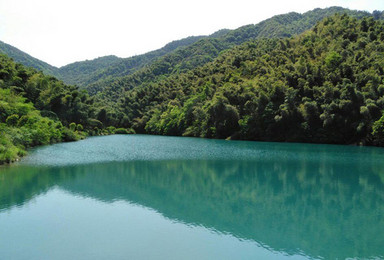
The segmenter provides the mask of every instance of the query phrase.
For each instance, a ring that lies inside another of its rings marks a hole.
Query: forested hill
[[[56,67],[52,66],[47,63],[35,58],[24,52],[12,46],[1,41],[0,42],[0,54],[4,54],[10,57],[17,62],[22,64],[28,67],[32,67],[43,72],[48,75],[57,76],[58,70]]]
[[[59,78],[68,84],[75,84],[83,88],[91,84],[100,80],[109,80],[118,77],[131,74],[154,61],[157,58],[161,57],[178,49],[188,46],[205,37],[206,36],[192,36],[183,39],[174,41],[169,43],[160,49],[143,54],[127,58],[117,58],[113,56],[101,57],[101,58],[89,61],[83,61],[70,64],[60,68],[59,71]],[[110,61],[102,63],[99,61]]]
[[[279,38],[290,37],[301,33],[311,28],[318,22],[324,18],[339,13],[345,13],[353,17],[359,18],[373,16],[377,19],[383,18],[383,12],[376,12],[373,14],[361,11],[355,11],[339,7],[332,7],[323,9],[317,9],[301,14],[292,12],[287,14],[278,15],[257,24],[244,26],[234,30],[227,30],[213,37],[208,37],[200,40],[183,49],[178,49],[160,58],[133,74],[128,76],[118,77],[109,69],[110,73],[106,73],[97,81],[84,87],[93,95],[103,90],[102,96],[106,99],[112,100],[120,96],[120,90],[125,89],[134,88],[143,82],[154,81],[159,77],[163,77],[172,74],[184,72],[212,61],[222,52],[247,41],[262,38]]]
[[[337,15],[325,19],[310,30],[299,36],[289,39],[266,39],[248,42],[221,54],[215,61],[183,74],[176,74],[155,82],[146,83],[125,92],[125,96],[121,101],[119,110],[127,116],[131,125],[136,131],[154,134],[196,136],[215,138],[229,138],[271,141],[287,141],[350,144],[360,143],[382,145],[384,140],[384,118],[382,114],[384,107],[384,23],[371,18],[358,20],[347,15]]]
[[[88,77],[99,70],[103,70],[108,67],[118,63],[123,60],[123,59],[113,55],[105,56],[90,60],[81,61],[69,64],[65,66],[60,67],[57,71],[57,75],[59,79],[63,80],[67,84],[77,85],[82,86],[83,82],[87,81]]]

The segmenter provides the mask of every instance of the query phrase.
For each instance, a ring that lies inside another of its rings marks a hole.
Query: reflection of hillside
[[[368,257],[367,252],[375,252],[379,255],[384,255],[383,243],[384,221],[381,217],[384,213],[384,186],[378,175],[372,174],[372,169],[368,165],[356,163],[349,166],[317,162],[297,164],[287,162],[215,161],[163,161],[143,162],[135,162],[103,164],[64,169],[70,172],[78,170],[84,173],[74,181],[63,183],[61,187],[86,196],[91,196],[105,201],[126,200],[153,208],[172,219],[213,228],[221,232],[228,232],[240,238],[254,240],[278,250],[293,253],[299,249],[312,256],[322,256],[328,258],[342,258],[354,256]],[[364,167],[366,174],[355,175],[356,167]]]
[[[14,206],[21,206],[36,196],[47,191],[63,179],[70,179],[74,175],[67,172],[61,174],[56,170],[52,168],[32,167],[16,167],[13,166],[9,167],[4,167],[0,168],[0,211],[8,209]]]
[[[309,255],[330,258],[343,258],[355,256],[368,257],[374,252],[376,256],[384,255],[384,239],[382,235],[384,231],[384,185],[379,172],[365,161],[358,158],[351,164],[344,164],[321,159],[298,162],[281,158],[277,162],[267,161],[247,161],[195,160],[139,161],[96,164],[56,168],[12,167],[0,174],[0,208],[4,209],[24,202],[56,185],[71,192],[109,202],[117,200],[125,200],[153,208],[169,218],[196,225],[202,225],[223,232],[228,232],[240,238],[254,240],[272,248],[291,254],[301,251]]]

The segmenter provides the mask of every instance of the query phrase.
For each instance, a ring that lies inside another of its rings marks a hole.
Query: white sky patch
[[[160,48],[169,42],[193,35],[207,35],[224,28],[234,29],[247,24],[254,24],[278,14],[282,14],[293,11],[302,13],[318,7],[340,6],[352,9],[372,11],[377,10],[384,10],[384,0],[310,0],[302,1],[270,0],[266,1],[248,0],[210,0],[179,1],[171,0],[35,0],[0,0],[0,40],[12,45],[33,56],[56,66],[60,66],[80,60],[90,59],[111,54],[121,57],[127,57],[143,53]]]

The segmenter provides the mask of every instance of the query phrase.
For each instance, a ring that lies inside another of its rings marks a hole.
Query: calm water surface
[[[0,168],[0,259],[242,259],[384,259],[384,149],[374,148],[324,145],[267,143],[137,135],[117,136],[95,137],[77,142],[41,147],[32,151],[29,156],[13,166]]]

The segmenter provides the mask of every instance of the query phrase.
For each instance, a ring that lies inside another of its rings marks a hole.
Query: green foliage
[[[82,125],[80,124],[79,123],[76,127],[76,131],[83,131],[84,129]]]
[[[46,117],[42,117],[39,111],[35,108],[23,98],[15,94],[8,89],[0,89],[0,109],[2,113],[0,120],[0,164],[11,162],[26,154],[25,149],[33,146],[53,143],[63,141],[69,141],[81,139],[82,136],[67,128],[62,126],[61,122],[55,121]]]
[[[69,124],[69,127],[71,131],[75,131],[76,129],[76,123],[73,122]]]
[[[112,126],[110,126],[105,129],[105,130],[107,134],[114,134],[116,129],[116,128]]]
[[[64,128],[62,132],[62,141],[67,142],[76,141],[82,138],[75,132],[67,128]]]
[[[133,134],[135,133],[133,129],[118,128],[114,130],[114,133],[117,134]]]
[[[340,64],[342,61],[342,56],[334,51],[332,52],[330,52],[325,59],[325,63],[329,69],[337,69]]]
[[[375,143],[382,146],[384,145],[384,114],[380,119],[375,122],[374,123],[372,128],[373,130],[373,132],[372,132]]]
[[[17,114],[13,114],[13,115],[8,116],[6,120],[6,124],[12,126],[16,126],[18,122],[19,116]]]
[[[72,122],[83,125],[85,129],[89,126],[87,123],[89,118],[94,118],[96,110],[93,98],[90,98],[86,92],[78,90],[76,87],[66,85],[56,79],[31,69],[15,63],[10,59],[4,55],[0,55],[0,78],[3,82],[0,88],[9,90],[23,97],[39,110],[45,115],[53,119],[60,120],[65,126]],[[28,106],[25,102],[13,102],[12,109],[16,109],[20,110],[29,108],[21,106]],[[9,117],[9,108],[3,108],[0,112],[1,118],[6,112]],[[19,107],[14,106],[17,103]]]

